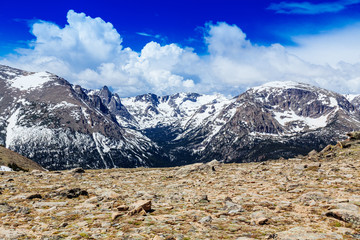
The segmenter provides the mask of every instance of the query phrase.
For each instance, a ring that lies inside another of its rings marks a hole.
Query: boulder
[[[148,212],[152,210],[151,207],[151,200],[141,200],[129,206],[130,211],[128,213],[130,216],[138,214],[142,212],[143,211]]]
[[[319,192],[309,192],[304,194],[299,197],[299,201],[304,204],[307,205],[312,201],[313,201],[317,202],[322,201],[329,199],[325,197],[323,193]]]
[[[255,212],[251,214],[251,223],[254,225],[264,225],[268,223],[269,221],[269,219],[268,219],[263,211],[257,211],[259,212]]]
[[[360,131],[355,131],[357,132],[350,132],[346,134],[350,139],[351,140],[360,140]]]
[[[360,215],[358,211],[356,211],[345,209],[333,209],[331,210],[325,214],[326,216],[335,218],[339,220],[341,220],[345,222],[354,224],[355,225],[360,225]]]
[[[69,198],[69,199],[76,198],[80,196],[88,196],[88,192],[85,190],[78,188],[74,188],[72,189],[67,189],[59,191],[58,194],[59,196]]]

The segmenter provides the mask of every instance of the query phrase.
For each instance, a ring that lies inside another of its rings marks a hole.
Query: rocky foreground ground
[[[359,141],[340,142],[337,146],[329,146],[319,153],[312,152],[309,156],[292,159],[277,160],[260,163],[232,164],[221,164],[216,161],[205,164],[198,164],[175,168],[149,169],[140,168],[136,169],[88,170],[77,169],[70,171],[47,172],[36,170],[29,172],[5,172],[0,174],[0,239],[238,239],[360,239],[360,150]]]

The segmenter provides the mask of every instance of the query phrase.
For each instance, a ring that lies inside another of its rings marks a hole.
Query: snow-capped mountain
[[[347,97],[348,101],[352,103],[357,109],[360,109],[360,95],[351,95],[350,99],[349,97]]]
[[[192,117],[202,106],[210,104],[215,105],[219,103],[222,105],[226,104],[227,99],[223,96],[219,94],[215,95],[202,95],[195,93],[180,93],[169,96],[158,96],[150,93],[130,98],[125,98],[121,100],[131,114],[136,119],[137,127],[140,129],[156,128],[170,126],[176,126],[183,129],[188,124]]]
[[[55,75],[46,72],[34,73],[19,70],[4,66],[0,66],[0,144],[6,145],[6,147],[34,160],[49,169],[64,169],[79,166],[87,168],[103,168],[120,167],[151,166],[153,157],[157,155],[157,146],[148,138],[138,131],[121,127],[117,122],[115,116],[110,112],[117,110],[115,103],[115,110],[111,108],[112,103],[104,104],[101,98],[96,95],[89,95],[79,86],[73,86],[63,79]],[[123,113],[120,106],[119,113]]]
[[[253,88],[238,96],[234,102],[227,106],[215,118],[203,123],[203,127],[190,130],[184,138],[199,138],[203,136],[212,136],[211,140],[207,137],[192,148],[200,152],[200,160],[216,158],[228,162],[260,161],[272,158],[289,157],[299,154],[305,154],[314,149],[318,150],[342,137],[346,131],[358,130],[360,126],[360,111],[342,95],[323,89],[305,84],[290,82],[272,82],[259,87]],[[221,122],[224,124],[219,126],[215,122]]]
[[[0,65],[0,143],[34,160],[49,169],[63,169],[79,166],[90,168],[133,167],[140,166],[172,166],[216,159],[226,162],[237,162],[260,161],[272,158],[289,157],[307,153],[313,149],[319,149],[341,137],[345,131],[360,130],[360,98],[356,96],[344,96],[330,91],[305,84],[290,82],[274,82],[250,89],[234,98],[227,98],[221,95],[202,95],[195,93],[180,93],[168,96],[160,96],[148,94],[123,99],[109,90],[106,86],[99,90],[87,90],[79,86],[73,86],[63,79],[47,72],[32,73]]]

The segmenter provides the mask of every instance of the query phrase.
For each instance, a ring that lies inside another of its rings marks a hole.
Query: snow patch
[[[360,96],[359,94],[345,94],[344,97],[350,102],[352,102],[355,98]]]
[[[297,115],[294,111],[290,110],[289,111],[279,112],[274,112],[274,117],[281,125],[285,126],[292,122],[300,122],[309,127],[309,129],[316,129],[324,127],[327,125],[327,121],[328,117],[331,113],[322,116],[317,118],[305,117]],[[300,128],[297,123],[297,127],[296,127],[291,130],[296,131],[300,131],[304,128]]]
[[[8,81],[12,87],[17,88],[21,90],[28,90],[41,87],[46,83],[50,81],[51,81],[51,74],[46,72],[39,72],[28,75],[25,75],[17,77]]]
[[[104,144],[104,138],[105,138],[102,134],[93,132],[93,139],[95,143],[97,150],[101,158],[102,159],[106,169],[108,169],[108,166],[105,160],[103,155],[103,151],[105,152],[109,152],[110,150],[110,148]],[[101,148],[102,146],[102,150]]]
[[[79,106],[65,101],[63,101],[53,106],[51,106],[50,105],[49,110],[57,109],[58,108],[66,108],[77,107]]]
[[[89,114],[85,111],[88,109],[81,107],[81,110],[83,115],[87,121],[88,125],[91,126],[92,126],[90,115],[91,114]]]
[[[11,168],[4,166],[0,166],[0,171],[13,171]]]
[[[6,148],[10,148],[9,147],[13,140],[15,136],[15,130],[17,122],[20,109],[17,109],[8,119],[7,121],[8,123],[6,130],[6,138],[5,142],[6,144]]]

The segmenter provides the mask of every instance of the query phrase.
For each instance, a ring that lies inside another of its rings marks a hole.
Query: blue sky
[[[360,86],[357,67],[360,62],[360,47],[356,40],[360,33],[360,0],[316,1],[237,1],[233,0],[211,1],[111,1],[59,1],[55,4],[51,1],[6,1],[1,4],[0,15],[0,63],[35,71],[50,71],[66,78],[73,83],[78,83],[90,88],[98,88],[105,84],[110,86],[123,96],[129,96],[147,92],[154,92],[160,94],[168,94],[180,91],[194,91],[208,93],[217,92],[234,95],[250,87],[270,81],[300,81],[347,93],[360,93]]]

